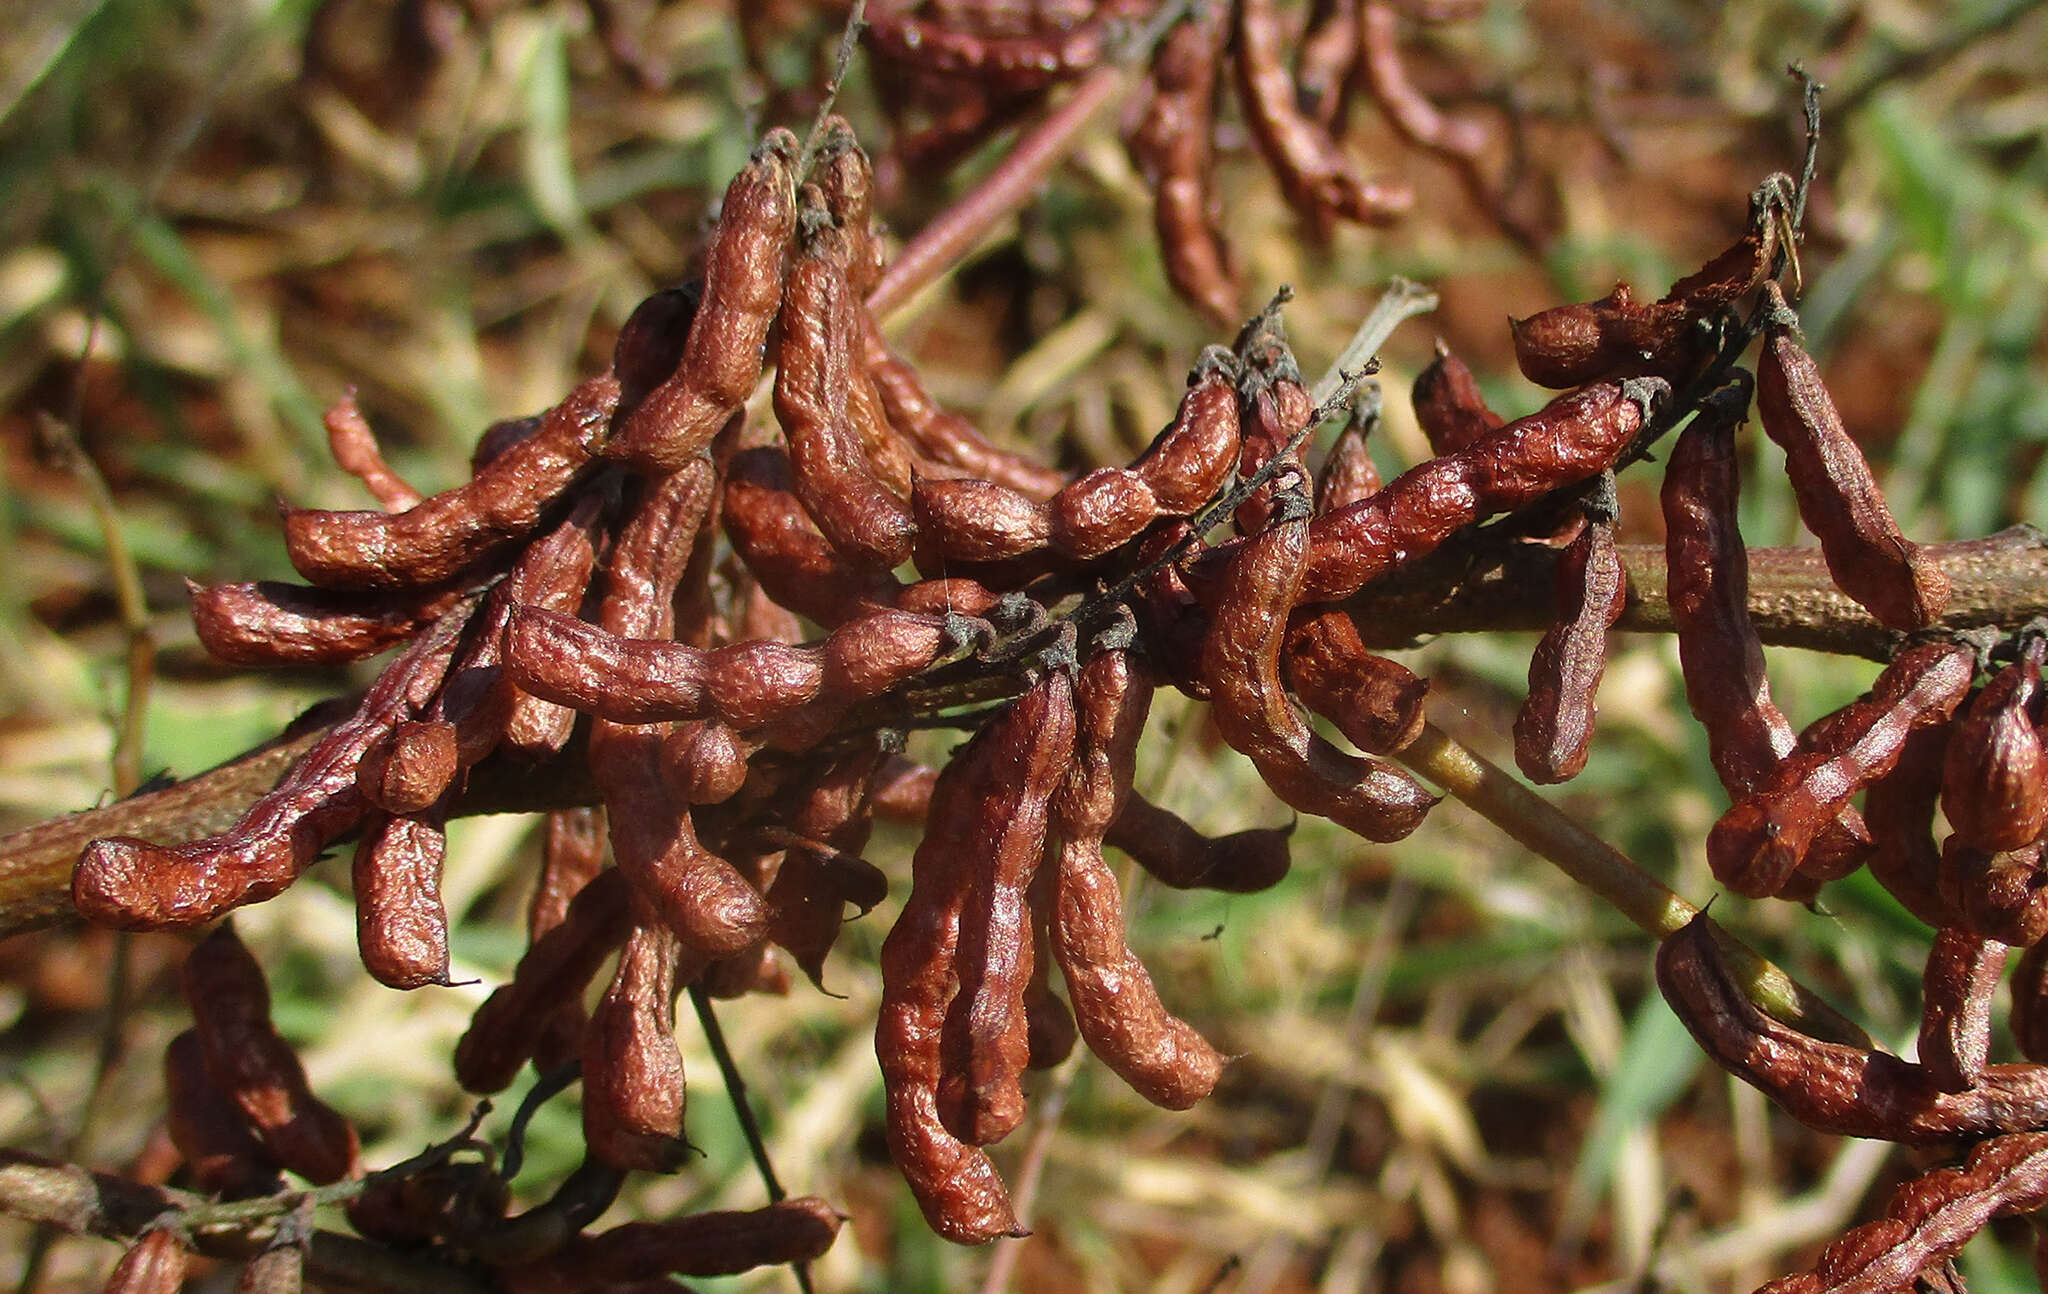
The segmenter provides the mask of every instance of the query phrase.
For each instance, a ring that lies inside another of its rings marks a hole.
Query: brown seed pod
[[[408,590],[378,593],[334,591],[266,581],[203,586],[187,581],[195,630],[202,646],[217,659],[230,664],[263,667],[285,665],[337,665],[368,658],[404,641],[459,602],[463,593],[453,590]]]
[[[1416,378],[1412,394],[1414,412],[1434,454],[1442,455],[1459,452],[1501,427],[1504,420],[1489,408],[1470,369],[1438,339],[1434,359]]]
[[[848,903],[864,914],[886,895],[886,879],[879,870],[855,855],[869,835],[871,805],[869,789],[883,758],[879,742],[867,741],[845,756],[828,761],[809,781],[790,792],[796,808],[788,817],[793,833],[766,899],[771,912],[768,937],[789,952],[813,983],[820,984],[824,961],[839,933]]]
[[[566,919],[573,899],[597,877],[607,862],[607,840],[601,809],[576,807],[547,814],[541,868],[527,911],[529,949]],[[576,983],[576,990],[555,1006],[532,1050],[536,1069],[544,1073],[576,1058],[587,1017],[582,998],[590,973]],[[622,926],[612,943],[624,935]]]
[[[271,1194],[282,1189],[278,1163],[258,1135],[239,1104],[215,1082],[206,1067],[204,1043],[196,1030],[187,1030],[174,1037],[165,1049],[166,1124],[169,1136],[198,1190],[225,1199],[241,1199]]]
[[[1265,782],[1285,802],[1301,811],[1327,817],[1372,841],[1396,841],[1413,831],[1435,800],[1403,771],[1367,757],[1349,756],[1315,734],[1295,710],[1279,679],[1279,658],[1289,611],[1296,604],[1309,550],[1308,508],[1296,471],[1294,492],[1282,496],[1274,525],[1244,542],[1218,578],[1209,630],[1202,644],[1201,673],[1210,693],[1213,717],[1224,741],[1250,758]]]
[[[1923,1013],[1919,1036],[1919,1062],[1937,1088],[1949,1092],[1962,1092],[1974,1087],[1989,1057],[1991,1004],[2007,961],[2008,947],[1956,926],[1937,931],[1923,974]]]
[[[358,1172],[356,1135],[347,1120],[312,1094],[297,1056],[271,1024],[269,992],[260,968],[228,924],[223,924],[192,948],[182,968],[182,986],[203,1048],[206,1068],[215,1085],[238,1104],[279,1164],[316,1184],[329,1184]]]
[[[842,707],[882,694],[933,665],[967,632],[960,619],[884,609],[843,624],[817,646],[803,647],[767,641],[741,643],[706,651],[658,638],[628,639],[558,613],[515,608],[507,633],[507,667],[522,689],[617,723],[637,724],[676,719],[715,718],[740,729],[757,728],[820,702]]]
[[[1248,327],[1238,346],[1246,357],[1244,377],[1240,380],[1241,432],[1238,472],[1241,479],[1249,479],[1283,451],[1308,424],[1315,411],[1275,314],[1269,314]],[[1236,507],[1232,518],[1240,534],[1252,534],[1267,527],[1283,482],[1276,476],[1261,484]]]
[[[388,466],[383,457],[375,436],[356,403],[354,387],[347,387],[338,402],[327,410],[323,417],[332,457],[342,470],[358,478],[382,507],[391,512],[403,512],[419,504],[424,497]]]
[[[365,967],[376,980],[392,988],[407,989],[449,982],[448,919],[439,886],[446,845],[442,811],[431,809],[417,814],[383,815],[374,818],[357,846],[353,868],[359,949]]]
[[[1810,1271],[1773,1281],[1760,1288],[1757,1294],[1836,1294],[1943,1287],[1932,1277],[1996,1216],[2033,1212],[2048,1202],[2048,1133],[2029,1132],[1991,1138],[1972,1148],[1962,1169],[1938,1169],[1900,1185],[1889,1200],[1885,1217],[1855,1228],[1828,1246]]]
[[[658,1222],[629,1222],[596,1234],[578,1237],[528,1270],[506,1272],[524,1289],[609,1288],[618,1283],[650,1280],[671,1275],[705,1277],[732,1275],[764,1266],[808,1263],[823,1256],[835,1238],[844,1219],[822,1199],[798,1196],[753,1211],[705,1212]]]
[[[1941,854],[1939,888],[1942,897],[1961,914],[1963,925],[1974,932],[2014,947],[2032,946],[2048,937],[2048,876],[2042,875],[2042,847],[2038,842],[2017,850],[1992,854],[1972,848],[1952,834],[1944,844]]]
[[[933,463],[990,481],[1038,500],[1048,499],[1066,483],[1065,476],[1024,456],[993,446],[967,420],[945,410],[929,393],[913,367],[890,352],[875,321],[862,310],[859,315],[868,372],[882,400],[892,426]]]
[[[630,887],[616,869],[601,872],[587,883],[568,905],[563,921],[538,935],[521,958],[510,983],[494,991],[477,1010],[455,1053],[455,1072],[465,1090],[482,1094],[504,1090],[550,1034],[558,1014],[573,1004],[580,1020],[583,992],[628,932]]]
[[[612,983],[593,1012],[584,1034],[582,1057],[584,1138],[592,1158],[618,1169],[672,1172],[689,1154],[682,1136],[685,1095],[682,1058],[674,1040],[674,997],[677,989],[703,971],[704,959],[689,957],[674,934],[660,925],[637,920],[626,937]]]
[[[568,488],[590,461],[619,395],[619,381],[609,373],[586,380],[545,415],[541,428],[480,468],[468,483],[433,496],[403,513],[285,509],[283,519],[286,549],[295,569],[316,586],[339,589],[394,589],[441,583],[533,531],[549,505]]]
[[[1370,435],[1380,422],[1382,396],[1377,382],[1368,382],[1361,388],[1343,428],[1316,475],[1313,499],[1315,515],[1319,516],[1350,505],[1378,491],[1383,485],[1368,444]]]
[[[1757,790],[1728,809],[1707,836],[1707,855],[1716,877],[1738,893],[1758,898],[1776,893],[1806,856],[1818,836],[1851,796],[1893,767],[1910,730],[1941,722],[1959,705],[1968,689],[1975,659],[1968,648],[1945,642],[1906,649],[1884,670],[1866,697],[1833,714],[1813,745],[1803,741],[1799,750],[1777,767]]]
[[[404,814],[423,811],[442,797],[459,772],[457,729],[445,720],[402,720],[368,748],[357,768],[356,791],[370,804],[389,813]]]
[[[807,185],[799,214],[800,248],[791,264],[782,297],[774,406],[788,446],[794,487],[809,514],[832,545],[860,562],[891,569],[908,558],[917,526],[903,500],[878,479],[854,420],[853,381],[861,361],[855,316],[858,301],[847,279],[848,241],[824,213],[822,195]]]
[[[1149,95],[1127,142],[1133,161],[1150,182],[1154,204],[1154,222],[1167,279],[1180,296],[1203,311],[1214,324],[1229,326],[1238,321],[1243,290],[1216,218],[1212,133],[1217,72],[1230,36],[1226,5],[1214,3],[1198,6],[1167,33],[1151,61]]]
[[[1305,113],[1333,135],[1341,129],[1349,86],[1359,57],[1359,4],[1354,0],[1314,0],[1295,56],[1293,75],[1297,98]]]
[[[235,1294],[299,1294],[302,1289],[306,1252],[299,1243],[274,1243],[245,1264],[235,1284]]]
[[[939,1118],[938,1091],[945,1072],[941,1040],[949,1005],[970,974],[988,969],[983,957],[963,962],[963,919],[976,873],[992,857],[1008,859],[1007,874],[1014,874],[1019,856],[1036,841],[1031,858],[1044,846],[1046,801],[1072,750],[1071,697],[1057,674],[1049,674],[977,733],[954,757],[934,783],[925,835],[913,858],[911,891],[881,950],[882,997],[877,1020],[876,1049],[883,1075],[889,1148],[933,1230],[958,1243],[981,1243],[1018,1230],[1007,1192],[984,1152],[950,1133]],[[1016,976],[1019,991],[1029,975]]]
[[[760,744],[742,737],[729,724],[715,718],[678,723],[662,738],[660,758],[665,780],[686,805],[708,805],[724,803],[740,791],[748,776],[748,762]]]
[[[607,505],[606,497],[594,492],[579,499],[567,517],[550,534],[524,552],[503,583],[499,595],[508,608],[517,604],[571,615],[580,610],[597,563],[599,531]],[[524,758],[537,760],[558,752],[567,744],[577,719],[574,711],[517,689],[507,677],[493,683],[494,702],[506,708],[499,742]]]
[[[2002,669],[1980,690],[1954,724],[1942,776],[1942,809],[1958,836],[1973,847],[1989,852],[2017,849],[2038,839],[2048,827],[2048,759],[2031,718],[2041,690],[2040,644],[2038,640],[2021,659]]]
[[[1950,726],[1935,725],[1915,730],[1907,738],[1893,770],[1872,783],[1866,796],[1868,829],[1874,843],[1868,866],[1872,876],[1912,914],[1935,929],[1962,924],[1961,912],[1941,893],[1941,852],[1934,839],[1934,819]]]
[[[1031,35],[1009,36],[989,35],[914,16],[906,8],[880,11],[863,27],[863,37],[877,58],[914,68],[922,75],[970,80],[998,91],[1034,91],[1077,78],[1102,60],[1107,46],[1110,19],[1124,6],[1105,4],[1097,15],[1074,26]]]
[[[1077,735],[1072,766],[1053,803],[1054,828],[1061,840],[1050,903],[1051,943],[1072,1001],[1076,1023],[1092,1051],[1144,1098],[1169,1109],[1185,1109],[1209,1094],[1222,1071],[1225,1057],[1162,1005],[1150,975],[1126,944],[1121,894],[1101,851],[1104,835],[1118,815],[1132,776],[1152,690],[1124,650],[1104,650],[1092,657],[1076,679]]]
[[[1478,177],[1469,170],[1487,148],[1489,130],[1478,120],[1445,114],[1414,85],[1399,54],[1396,5],[1382,3],[1359,4],[1358,35],[1361,62],[1376,103],[1383,109],[1391,126],[1410,143],[1458,163],[1470,187]]]
[[[1282,51],[1288,40],[1273,0],[1237,0],[1234,9],[1235,56],[1231,61],[1246,120],[1287,201],[1314,229],[1323,230],[1334,217],[1382,226],[1405,214],[1414,204],[1413,191],[1401,183],[1372,183],[1361,179],[1340,145],[1320,123],[1300,110]]]
[[[2022,1055],[2038,1063],[2048,1060],[2048,940],[2028,946],[2015,967],[2011,983],[2011,1007],[2009,1022],[2012,1035]]]
[[[822,124],[822,139],[812,174],[822,193],[826,209],[843,232],[848,244],[847,277],[856,296],[864,299],[881,276],[886,264],[886,251],[873,226],[873,176],[868,159],[847,122],[839,116],[828,116]]]
[[[1585,527],[1559,556],[1555,575],[1559,617],[1538,642],[1529,666],[1529,689],[1514,724],[1515,758],[1523,774],[1539,784],[1565,782],[1581,772],[1588,756],[1596,712],[1595,695],[1605,666],[1607,633],[1620,617],[1627,601],[1627,582],[1615,544],[1612,517],[1595,515],[1589,507]]]
[[[1845,430],[1813,360],[1792,336],[1797,321],[1774,283],[1765,287],[1769,314],[1758,388],[1758,406],[1762,428],[1786,451],[1787,467],[1801,518],[1820,543],[1831,575],[1840,588],[1886,626],[1902,630],[1925,628],[1938,620],[1949,599],[1949,580],[1939,566],[1921,556],[1918,546],[1903,537],[1871,474],[1860,448]]]
[[[1509,320],[1519,368],[1530,381],[1554,389],[1564,389],[1615,376],[1655,375],[1680,384],[1698,371],[1713,354],[1713,335],[1699,315],[1683,302],[1637,303],[1627,284],[1619,282],[1609,295],[1596,301],[1552,307],[1522,320]]]
[[[1299,598],[1302,603],[1342,600],[1397,565],[1427,554],[1465,525],[1497,512],[1513,511],[1557,489],[1583,482],[1610,468],[1671,390],[1661,379],[1643,378],[1597,384],[1562,396],[1535,413],[1509,423],[1467,449],[1420,464],[1364,500],[1316,519],[1310,527],[1310,555]]]
[[[937,1110],[945,1129],[964,1143],[983,1146],[1002,1140],[1022,1121],[1025,1111],[1020,1079],[1028,1064],[1029,1042],[1025,992],[1033,971],[1028,890],[1047,851],[1051,800],[1074,754],[1075,719],[1072,683],[1057,668],[1043,674],[1013,707],[1018,719],[999,730],[1003,740],[983,757],[1002,770],[1001,801],[981,800],[980,850],[969,867],[954,959],[959,988],[948,1006],[941,1032],[941,1068],[936,1095]]]
[[[1128,793],[1104,840],[1129,856],[1154,878],[1172,888],[1210,890],[1227,893],[1256,893],[1272,887],[1285,877],[1290,865],[1288,841],[1292,828],[1254,828],[1219,837],[1206,837],[1174,814],[1133,791]]]
[[[354,712],[308,750],[270,792],[259,798],[226,833],[177,846],[157,846],[133,837],[107,837],[87,845],[73,874],[73,902],[81,916],[94,923],[125,929],[151,929],[202,924],[237,906],[270,898],[288,888],[330,842],[357,826],[368,807],[355,790],[356,771],[364,753],[397,723],[422,711],[442,683],[466,616],[457,610],[441,618],[382,673]]]
[[[800,147],[794,135],[780,128],[769,132],[725,192],[716,229],[706,253],[703,291],[676,368],[633,406],[620,408],[604,452],[650,474],[676,471],[703,451],[726,420],[743,405],[761,376],[765,342],[781,301],[782,283],[796,217],[794,165]]]
[[[1326,607],[1296,613],[1289,624],[1280,664],[1287,687],[1311,710],[1331,720],[1346,738],[1366,754],[1389,755],[1406,747],[1420,734],[1426,718],[1424,707],[1430,684],[1397,662],[1369,652],[1350,613],[1340,608]]]
[[[186,1251],[182,1242],[168,1228],[145,1231],[126,1251],[113,1269],[104,1288],[105,1294],[176,1294],[183,1286],[187,1262]]]
[[[1657,981],[1664,996],[1707,1054],[1726,1070],[1757,1088],[1803,1125],[1825,1132],[1916,1144],[2037,1128],[2048,1114],[2048,1067],[2029,1065],[1984,1066],[1976,1085],[1964,1093],[1943,1093],[1923,1068],[1885,1054],[1812,1039],[1763,1014],[1745,997],[1723,961],[1708,921],[1700,917],[1664,940],[1657,958]]]

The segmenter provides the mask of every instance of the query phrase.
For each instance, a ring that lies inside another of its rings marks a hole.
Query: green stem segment
[[[1415,741],[1394,758],[1441,788],[1582,885],[1600,896],[1645,932],[1661,939],[1689,924],[1701,911],[1515,778],[1429,722]],[[1785,972],[1715,926],[1730,968],[1753,1001],[1769,1014],[1812,1035],[1865,1048],[1875,1046],[1863,1030]]]

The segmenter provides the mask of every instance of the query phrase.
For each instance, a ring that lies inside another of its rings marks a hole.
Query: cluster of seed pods
[[[1241,318],[1245,286],[1218,222],[1217,138],[1228,84],[1245,129],[1290,207],[1319,236],[1339,220],[1384,226],[1413,209],[1415,192],[1401,180],[1368,178],[1345,136],[1359,99],[1371,100],[1399,140],[1447,163],[1507,233],[1533,248],[1544,240],[1530,220],[1512,211],[1502,189],[1508,150],[1499,130],[1485,119],[1444,113],[1415,86],[1404,66],[1399,33],[1402,22],[1439,23],[1475,15],[1482,5],[1325,0],[1298,26],[1275,0],[1194,0],[1183,12],[1152,0],[877,0],[866,8],[865,41],[884,74],[877,83],[897,130],[879,165],[885,178],[943,172],[1041,103],[1050,89],[1127,58],[1146,59],[1146,79],[1127,116],[1126,147],[1154,193],[1154,223],[1164,266],[1174,290],[1220,325]]]
[[[1907,642],[1867,697],[1797,734],[1770,702],[1747,604],[1730,443],[1753,394],[1838,583],[1882,622],[1907,634],[1939,619],[1947,585],[1899,533],[1832,408],[1777,285],[1782,186],[1766,185],[1739,242],[1649,306],[1625,290],[1516,323],[1524,373],[1562,393],[1524,417],[1494,414],[1457,358],[1441,352],[1413,393],[1435,456],[1383,484],[1368,451],[1378,391],[1341,408],[1315,408],[1272,307],[1196,359],[1176,416],[1131,463],[1069,476],[994,444],[934,400],[864,304],[882,271],[865,156],[836,121],[812,156],[773,131],[727,190],[699,282],[647,299],[621,329],[612,365],[543,414],[490,428],[464,486],[424,497],[391,472],[351,403],[329,415],[335,457],[384,504],[379,512],[286,511],[286,548],[307,584],[194,588],[201,640],[238,664],[338,663],[401,647],[363,696],[231,830],[187,845],[97,840],[74,875],[78,910],[125,929],[197,926],[289,887],[332,843],[351,836],[363,963],[393,988],[446,983],[448,920],[438,891],[444,820],[482,762],[582,761],[601,805],[551,814],[524,957],[477,1011],[454,1059],[466,1089],[497,1093],[525,1070],[580,1075],[587,1163],[546,1206],[508,1219],[501,1185],[451,1171],[372,1187],[351,1213],[366,1235],[396,1235],[406,1217],[439,1219],[421,1242],[500,1267],[535,1289],[573,1269],[623,1288],[658,1272],[705,1273],[816,1257],[839,1221],[817,1201],[792,1201],[712,1227],[689,1219],[583,1235],[628,1171],[675,1171],[687,1154],[676,994],[789,992],[784,957],[818,983],[843,921],[886,897],[887,876],[861,857],[876,815],[923,825],[902,910],[882,947],[878,1041],[890,1151],[935,1231],[975,1243],[1020,1229],[987,1152],[1024,1118],[1023,1074],[1063,1059],[1077,1038],[1148,1101],[1183,1109],[1212,1090],[1226,1057],[1170,1009],[1129,946],[1107,844],[1168,885],[1245,892],[1275,884],[1289,867],[1284,829],[1205,838],[1132,786],[1153,690],[1167,684],[1210,704],[1217,731],[1284,804],[1380,842],[1412,833],[1436,800],[1392,759],[1422,731],[1427,682],[1373,651],[1345,601],[1507,513],[1485,536],[1559,547],[1556,621],[1534,653],[1515,753],[1531,778],[1562,781],[1584,765],[1608,631],[1625,605],[1612,475],[1688,413],[1665,480],[1671,597],[1690,700],[1735,803],[1708,844],[1718,876],[1742,893],[1800,896],[1863,861],[1943,933],[1930,974],[1924,1082],[1950,1131],[2033,1132],[2033,1077],[1984,1065],[1985,997],[2008,944],[2037,943],[2048,918],[2033,902],[2043,820],[2039,634],[2002,646],[2012,659],[1972,696],[1983,650],[1936,638]],[[1753,1065],[1703,1030],[1757,1037],[1771,1025],[1715,993],[1710,945],[1672,943],[1665,960],[1695,966],[1682,1012],[1725,1066]],[[188,1149],[222,1192],[262,1192],[281,1166],[311,1177],[247,1106],[239,1150]],[[903,759],[901,730],[939,717],[976,731],[937,771]],[[2035,965],[2015,1029],[2048,1041],[2048,974]],[[1761,380],[1735,369],[1722,337],[1762,334]],[[751,425],[747,404],[772,371],[774,425]],[[173,1090],[195,1091],[195,1044],[179,1044]],[[1893,788],[1864,820],[1848,800],[1878,778]],[[1925,838],[1937,802],[1956,828],[1947,848]],[[1319,456],[1310,433],[1339,413],[1346,426]],[[1984,1211],[2032,1197],[1975,1186]]]

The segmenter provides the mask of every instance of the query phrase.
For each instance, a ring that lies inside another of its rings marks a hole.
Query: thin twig
[[[1429,722],[1419,737],[1394,757],[1457,799],[1610,904],[1641,929],[1660,939],[1687,925],[1700,911],[1629,859],[1512,776]],[[1767,1013],[1812,1035],[1867,1048],[1873,1045],[1865,1032],[1810,990],[1716,926],[1716,931],[1731,968],[1752,1000]]]
[[[832,76],[827,84],[801,151],[798,175],[808,171],[823,139],[826,120],[833,112],[838,94],[858,48],[859,34],[865,26],[866,0],[853,0],[837,48]]]

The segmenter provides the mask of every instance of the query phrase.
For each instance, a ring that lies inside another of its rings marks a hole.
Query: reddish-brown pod
[[[798,1196],[753,1211],[722,1211],[693,1214],[662,1221],[625,1223],[602,1232],[576,1238],[528,1270],[506,1270],[518,1290],[585,1289],[617,1290],[627,1282],[657,1281],[655,1288],[678,1289],[666,1276],[714,1277],[738,1274],[761,1266],[809,1263],[829,1250],[844,1220],[825,1200]]]
[[[1229,893],[1257,893],[1280,883],[1290,868],[1289,838],[1292,828],[1254,828],[1218,837],[1205,836],[1179,817],[1131,790],[1106,834],[1104,842],[1122,851],[1158,881],[1174,889],[1203,889]]]
[[[318,1184],[334,1182],[357,1171],[357,1137],[347,1120],[312,1094],[299,1058],[271,1024],[269,992],[260,968],[228,924],[222,924],[190,951],[182,969],[182,987],[203,1046],[207,1070],[218,1087],[234,1098],[279,1164]]]
[[[1150,67],[1150,94],[1128,141],[1130,153],[1152,184],[1154,223],[1168,279],[1177,293],[1221,326],[1237,323],[1243,291],[1217,221],[1212,130],[1217,73],[1229,38],[1228,6],[1220,3],[1198,6],[1165,35]]]
[[[460,600],[460,591],[441,589],[370,592],[329,590],[268,581],[205,585],[187,582],[195,631],[202,646],[217,659],[227,663],[263,667],[283,665],[336,665],[367,658],[398,644]]]
[[[2039,838],[2048,826],[2048,759],[2033,721],[2041,686],[2040,643],[2038,639],[2021,658],[1998,672],[1976,695],[1955,722],[1947,750],[1942,781],[1942,808],[1956,834],[1971,846],[1990,852],[2017,849]]]
[[[2006,964],[2009,947],[1957,926],[1937,931],[1923,974],[1923,1014],[1919,1037],[1919,1061],[1937,1087],[1946,1092],[1963,1092],[1975,1086],[1989,1058],[1992,1002]]]
[[[381,984],[405,990],[449,981],[448,916],[439,892],[446,843],[441,812],[430,810],[422,814],[382,815],[372,821],[357,847],[353,868],[359,950],[365,967]]]
[[[354,387],[345,388],[340,400],[325,412],[323,422],[328,434],[330,452],[337,465],[344,471],[357,477],[387,511],[402,512],[422,502],[423,496],[391,469],[382,454],[373,431],[356,403]]]
[[[358,765],[356,787],[368,802],[392,814],[416,813],[433,805],[451,785],[459,769],[456,726],[443,720],[407,720],[394,725],[390,732],[367,749]]]
[[[205,1045],[196,1030],[187,1030],[174,1037],[165,1049],[166,1122],[169,1136],[190,1173],[194,1185],[202,1191],[228,1200],[271,1194],[281,1188],[280,1166],[264,1145],[238,1103],[214,1081],[205,1064]]]
[[[1414,413],[1434,453],[1439,455],[1461,451],[1503,425],[1504,420],[1489,408],[1469,367],[1438,339],[1434,360],[1416,378],[1412,394]]]
[[[2013,971],[2011,983],[2011,1007],[2009,1022],[2014,1039],[2022,1055],[2036,1063],[2048,1063],[2048,942],[2038,942],[2026,949]]]
[[[1912,914],[1934,929],[1962,924],[1959,910],[1941,891],[1941,850],[1934,837],[1934,822],[1950,725],[1934,725],[1911,732],[1892,771],[1872,783],[1866,797],[1866,822],[1874,844],[1868,863],[1871,875]]]
[[[146,1232],[125,1252],[112,1271],[104,1288],[105,1294],[175,1294],[182,1288],[186,1271],[186,1251],[184,1245],[172,1231],[162,1228]]]
[[[1380,422],[1383,398],[1378,382],[1368,382],[1358,393],[1344,427],[1316,473],[1313,496],[1314,512],[1319,516],[1355,503],[1379,491],[1382,482],[1369,446],[1370,435]]]
[[[1588,758],[1596,710],[1595,695],[1604,671],[1607,633],[1619,618],[1626,604],[1627,582],[1615,543],[1612,515],[1597,515],[1589,508],[1585,527],[1559,556],[1555,583],[1560,616],[1538,641],[1529,666],[1529,691],[1513,725],[1516,761],[1524,775],[1539,783],[1558,783],[1576,776]]]
[[[794,168],[800,144],[789,131],[776,128],[763,139],[748,164],[728,185],[706,259],[702,300],[693,317],[678,367],[632,407],[620,409],[604,452],[650,474],[675,471],[701,452],[730,415],[747,399],[760,376],[767,334],[777,313],[796,214]]]
[[[1636,303],[1627,284],[1618,284],[1607,297],[1591,302],[1553,307],[1521,320],[1510,320],[1518,365],[1531,382],[1558,390],[1617,375],[1654,375],[1681,382],[1711,354],[1712,333],[1699,326],[1690,308],[1681,302]]]
[[[685,1093],[682,1058],[674,1040],[673,999],[678,986],[695,978],[705,963],[697,959],[685,971],[679,967],[683,949],[674,935],[658,925],[636,924],[627,936],[612,983],[592,1014],[584,1035],[582,1058],[584,1135],[591,1156],[618,1169],[670,1172],[686,1159],[688,1148],[682,1137]]]
[[[1397,662],[1368,651],[1351,613],[1335,606],[1297,612],[1288,628],[1281,663],[1285,683],[1307,708],[1329,719],[1348,740],[1366,754],[1389,755],[1406,747],[1420,734],[1426,718],[1424,706],[1430,683]]]
[[[1923,629],[1939,619],[1949,599],[1950,583],[1945,573],[1902,535],[1857,443],[1847,432],[1822,381],[1818,366],[1792,334],[1798,323],[1775,284],[1767,284],[1768,325],[1759,376],[1758,409],[1764,431],[1785,450],[1788,471],[1802,521],[1819,540],[1831,575],[1842,590],[1888,627],[1901,630]]]

